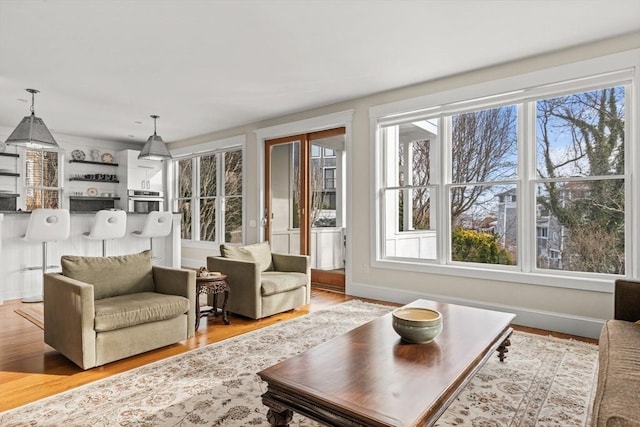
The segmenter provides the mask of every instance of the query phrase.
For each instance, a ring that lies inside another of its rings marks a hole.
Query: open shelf
[[[71,159],[69,162],[72,163],[77,163],[88,164],[97,165],[112,166],[116,167],[119,166],[118,163],[111,163],[92,161]]]
[[[95,182],[114,183],[119,183],[119,180],[110,180],[98,179],[78,178],[69,178],[69,181],[76,181]]]

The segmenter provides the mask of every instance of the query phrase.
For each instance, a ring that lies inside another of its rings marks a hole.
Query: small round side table
[[[224,294],[224,297],[222,309],[222,317],[225,325],[229,325],[229,322],[227,312],[227,303],[228,301],[230,288],[226,279],[228,275],[222,274],[204,277],[196,277],[196,319],[195,328],[198,329],[201,316],[213,313],[216,317],[218,313],[217,302],[217,298],[219,294]],[[200,294],[213,294],[214,299],[212,308],[201,312],[198,298]]]

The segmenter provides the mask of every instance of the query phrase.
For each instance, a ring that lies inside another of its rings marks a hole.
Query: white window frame
[[[247,162],[246,145],[246,137],[242,135],[191,146],[171,151],[173,158],[169,176],[171,192],[170,197],[174,211],[178,210],[178,196],[178,161],[190,159],[199,165],[199,157],[217,154],[217,173],[216,218],[216,241],[200,241],[200,232],[199,211],[200,206],[199,181],[199,168],[194,164],[192,168],[192,181],[193,189],[191,198],[192,204],[192,228],[191,239],[181,239],[181,246],[200,249],[217,249],[221,243],[220,239],[224,234],[225,221],[224,210],[224,153],[232,151],[242,151],[242,169],[243,173],[242,186],[242,244],[246,243],[246,166]]]
[[[640,79],[640,49],[628,51],[544,70],[377,106],[370,108],[370,125],[373,149],[372,153],[371,214],[371,248],[370,259],[372,267],[424,272],[445,275],[604,292],[613,292],[613,280],[624,276],[536,269],[531,260],[536,248],[535,197],[520,193],[534,194],[536,145],[532,143],[525,147],[520,144],[518,151],[519,163],[518,193],[517,197],[522,208],[518,212],[519,236],[519,259],[523,262],[515,269],[497,265],[481,264],[464,265],[448,263],[449,245],[445,236],[450,236],[447,187],[436,180],[446,176],[437,169],[434,184],[440,186],[437,208],[438,260],[391,259],[383,257],[384,233],[384,213],[381,191],[384,186],[384,160],[381,133],[383,125],[461,113],[465,111],[518,103],[524,106],[518,109],[519,120],[527,116],[530,123],[535,123],[535,109],[530,108],[530,101],[610,86],[625,85],[625,176],[625,234],[626,268],[624,277],[637,277],[640,267],[638,256],[640,233],[636,225],[640,216],[640,202],[637,194],[640,190],[639,174],[631,174],[640,165],[638,145],[640,101],[638,87]],[[535,139],[535,125],[527,129],[519,122],[518,141]],[[434,153],[437,162],[436,167],[450,164],[446,148]]]

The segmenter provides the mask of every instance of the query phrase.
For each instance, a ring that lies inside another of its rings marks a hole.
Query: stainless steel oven
[[[128,190],[128,212],[145,213],[153,211],[164,211],[164,197],[163,192],[159,191],[133,190]]]

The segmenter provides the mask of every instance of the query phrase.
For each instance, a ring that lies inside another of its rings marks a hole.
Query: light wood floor
[[[199,328],[194,337],[183,342],[86,371],[82,370],[44,343],[42,330],[14,312],[24,304],[18,300],[5,302],[0,308],[0,388],[0,412],[85,384],[156,361],[269,325],[287,320],[352,299],[344,294],[314,288],[311,304],[302,308],[257,321],[229,315],[230,325],[224,326],[220,318],[202,318]],[[530,328],[514,327],[518,329],[534,333],[549,334],[549,332]],[[551,334],[563,338],[568,338],[567,334]],[[589,342],[595,342],[595,340],[576,338]]]

